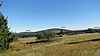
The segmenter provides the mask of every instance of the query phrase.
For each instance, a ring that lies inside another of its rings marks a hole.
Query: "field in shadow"
[[[24,44],[31,44],[42,43],[49,42],[47,41],[36,41],[34,42],[27,42]]]
[[[100,41],[100,39],[91,39],[91,40],[79,41],[75,42],[65,43],[68,44],[76,44],[86,42],[93,41],[91,42]]]

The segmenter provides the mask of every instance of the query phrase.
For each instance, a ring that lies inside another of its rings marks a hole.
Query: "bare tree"
[[[64,33],[64,30],[62,29],[67,28],[65,26],[61,26],[60,36],[61,38]]]
[[[0,1],[0,8],[2,6],[3,2],[4,1]]]

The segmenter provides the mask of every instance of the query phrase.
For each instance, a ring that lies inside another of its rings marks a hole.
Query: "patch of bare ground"
[[[96,51],[95,56],[100,56],[100,49]]]

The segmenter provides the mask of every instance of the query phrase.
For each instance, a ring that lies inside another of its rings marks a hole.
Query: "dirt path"
[[[95,56],[100,56],[100,49],[96,51]]]

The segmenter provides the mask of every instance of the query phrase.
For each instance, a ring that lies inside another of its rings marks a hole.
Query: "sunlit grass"
[[[99,49],[100,49],[100,41],[91,42],[93,41],[79,43],[75,44],[68,44],[66,43],[75,42],[88,40],[95,39],[100,39],[100,34],[98,33],[94,33],[96,34],[83,34],[68,36],[64,36],[57,39],[51,42],[41,43],[27,44],[24,43],[29,42],[33,42],[37,41],[33,38],[26,38],[22,39],[24,38],[19,38],[18,41],[16,41],[12,43],[11,44],[12,47],[6,52],[2,54],[0,54],[0,56],[95,56],[95,52]]]

